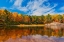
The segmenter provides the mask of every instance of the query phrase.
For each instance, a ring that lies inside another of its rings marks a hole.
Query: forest
[[[3,22],[9,25],[15,25],[19,24],[17,25],[22,24],[44,24],[53,22],[57,22],[64,23],[64,14],[50,14],[38,16],[34,15],[31,15],[19,14],[16,12],[11,12],[5,9],[0,9],[0,21],[5,21]]]

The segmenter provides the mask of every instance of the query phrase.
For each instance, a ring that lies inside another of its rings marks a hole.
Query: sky
[[[21,14],[34,15],[39,15],[37,16],[41,15],[52,14],[64,14],[64,0],[0,0],[0,9],[6,9],[12,12],[18,12],[20,14],[21,12]]]

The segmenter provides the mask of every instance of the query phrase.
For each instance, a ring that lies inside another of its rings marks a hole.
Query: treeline
[[[11,12],[5,9],[6,10],[0,10],[0,22],[1,20],[5,22],[5,23],[10,25],[11,24],[41,24],[50,23],[54,21],[57,22],[64,23],[64,14],[60,15],[62,14],[58,14],[50,15],[51,14],[38,16],[34,15],[35,16],[31,15],[33,16],[27,15],[19,14],[16,12]]]

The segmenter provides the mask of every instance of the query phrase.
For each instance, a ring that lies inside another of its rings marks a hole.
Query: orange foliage
[[[29,16],[24,16],[24,22],[30,22],[30,20]]]
[[[23,18],[21,14],[18,14],[17,18],[16,16],[16,21],[19,22],[23,21]]]

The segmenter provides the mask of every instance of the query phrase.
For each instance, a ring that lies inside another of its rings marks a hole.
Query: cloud
[[[55,11],[55,9],[53,9],[49,11],[44,14],[44,15],[51,14],[51,15],[56,14]]]
[[[63,5],[60,9],[60,10],[64,11],[64,7]]]
[[[43,15],[51,13],[55,11],[53,8],[57,6],[55,5],[52,7],[40,7],[36,9],[38,10],[33,11],[33,14],[31,15],[40,15],[45,14]]]
[[[26,7],[22,7],[22,4],[23,0],[16,0],[13,5],[10,9],[17,9],[21,11],[25,11],[26,13],[27,9]]]
[[[23,1],[24,0],[16,0],[14,4],[12,4],[16,7],[20,7]]]
[[[22,6],[22,3],[25,1],[23,0],[16,0],[13,5],[13,7],[12,5],[13,9],[17,9],[24,12],[27,12],[27,14],[35,15],[39,15],[46,14],[56,11],[54,9],[57,5],[58,4],[54,4],[54,6],[50,6],[52,5],[47,1],[49,0],[36,0],[32,1],[30,0],[27,4],[26,6]],[[43,4],[46,3],[48,5]]]
[[[13,0],[10,0],[10,2],[13,2]]]
[[[56,14],[64,14],[64,6],[62,6],[58,9],[59,10],[54,13]]]

